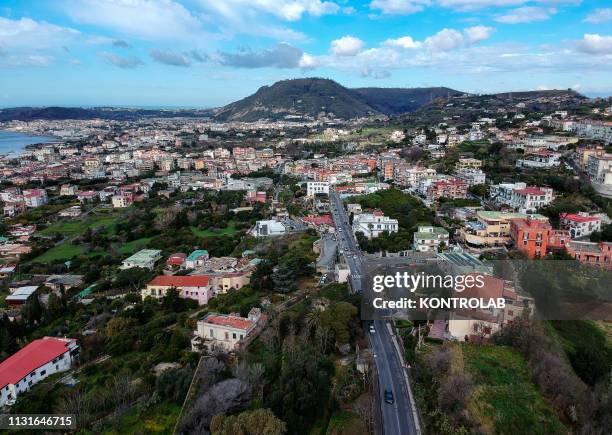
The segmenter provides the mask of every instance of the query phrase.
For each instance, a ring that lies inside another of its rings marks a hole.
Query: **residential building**
[[[122,269],[126,269],[138,267],[151,270],[154,268],[156,262],[161,259],[161,250],[143,249],[124,260],[123,261],[120,267]]]
[[[0,363],[0,407],[14,404],[19,394],[23,393],[39,382],[56,373],[65,371],[71,368],[78,356],[79,348],[76,340],[51,337],[44,337],[33,341],[17,352]]]
[[[209,259],[209,254],[207,250],[194,250],[185,260],[184,265],[183,265],[185,269],[195,269],[202,266],[205,261]]]
[[[542,220],[547,222],[547,218],[541,215],[528,215],[524,213],[510,213],[506,212],[478,210],[476,213],[476,219],[472,221],[468,221],[465,227],[459,230],[457,234],[457,238],[471,248],[481,248],[498,247],[510,244],[511,240],[510,229],[510,220],[518,218],[528,218]]]
[[[142,299],[149,297],[159,299],[164,297],[170,289],[176,289],[180,297],[197,301],[199,305],[206,305],[214,295],[209,276],[203,275],[188,275],[184,276],[170,275],[161,275],[153,279],[141,292]]]
[[[477,170],[481,168],[482,166],[482,161],[477,159],[471,158],[460,158],[456,164],[455,167],[456,171],[458,172],[466,170]]]
[[[204,347],[210,350],[218,349],[231,352],[237,350],[242,342],[251,338],[258,326],[265,321],[264,316],[259,308],[252,308],[247,317],[241,317],[236,314],[231,314],[227,315],[214,313],[209,313],[201,320],[197,321],[196,338],[192,343],[193,350],[198,350]]]
[[[560,158],[562,154],[548,151],[542,151],[527,155],[522,159],[518,159],[516,162],[516,167],[521,168],[527,168],[546,169],[560,166]]]
[[[307,196],[310,197],[314,196],[318,194],[329,194],[329,182],[323,181],[309,181],[306,183],[307,191]]]
[[[5,298],[5,302],[7,306],[12,307],[20,307],[26,304],[26,302],[32,298],[37,297],[37,292],[38,286],[25,286],[19,287]]]
[[[581,241],[571,241],[566,245],[567,253],[572,257],[584,264],[587,265],[608,269],[612,269],[612,242],[598,242],[600,243]]]
[[[372,213],[363,213],[354,216],[352,228],[354,233],[360,232],[364,234],[365,237],[369,239],[378,237],[383,232],[393,233],[398,231],[398,220],[390,218],[384,215],[384,212],[376,211]]]
[[[586,171],[591,181],[593,188],[600,194],[605,197],[612,198],[612,154],[607,153],[600,155],[593,155],[589,157]]]
[[[112,196],[112,204],[114,208],[126,208],[132,205],[134,201],[134,194],[130,192],[124,192],[121,194]]]
[[[560,226],[563,228],[568,229],[572,238],[579,238],[588,236],[594,232],[601,230],[602,218],[597,216],[591,216],[587,213],[580,212],[576,214],[564,213],[560,214]]]
[[[23,198],[26,206],[30,208],[35,208],[47,204],[48,200],[46,190],[42,189],[30,189],[23,191]]]
[[[443,246],[448,247],[449,243],[449,233],[444,228],[432,226],[419,226],[418,231],[414,233],[414,238],[413,247],[415,251],[424,252],[437,252],[440,247]]]
[[[492,335],[508,324],[522,316],[525,311],[532,316],[534,311],[534,300],[517,292],[511,282],[486,274],[481,274],[485,284],[481,287],[476,286],[467,288],[462,292],[457,294],[457,297],[469,299],[474,298],[486,300],[494,300],[505,299],[505,308],[492,307],[487,309],[468,310],[458,309],[451,312],[448,324],[447,338],[460,341],[486,342],[491,339]]]
[[[528,218],[516,218],[510,220],[510,235],[517,249],[525,253],[530,259],[539,258],[545,256],[547,252],[549,236],[552,229],[551,225],[546,221]]]
[[[438,200],[441,198],[456,199],[467,198],[467,185],[465,181],[457,178],[453,178],[451,179],[445,179],[431,182],[431,183],[426,189],[426,198],[431,201]]]
[[[520,182],[511,184],[508,183],[491,186],[491,198],[501,205],[506,205],[519,212],[531,214],[536,213],[538,209],[546,206],[552,202],[553,198],[553,189],[546,187],[527,187],[525,183]]]
[[[186,259],[187,255],[184,253],[173,253],[168,257],[166,261],[166,265],[172,267],[181,267],[184,263]]]
[[[462,180],[466,183],[468,187],[470,187],[481,184],[485,184],[486,180],[486,174],[480,170],[469,169],[467,170],[463,170],[457,173],[456,176],[458,179]]]

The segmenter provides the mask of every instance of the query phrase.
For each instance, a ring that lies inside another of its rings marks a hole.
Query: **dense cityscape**
[[[0,0],[0,429],[8,434],[27,433],[221,435],[558,435],[609,435],[612,429],[612,8],[594,0],[38,0]]]

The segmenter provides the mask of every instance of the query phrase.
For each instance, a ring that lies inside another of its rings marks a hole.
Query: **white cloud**
[[[587,16],[583,21],[590,23],[597,24],[609,21],[612,21],[612,8],[601,8],[595,10],[589,14]]]
[[[422,11],[433,2],[429,0],[372,0],[368,7],[373,10],[380,10],[384,14],[388,14],[407,15]]]
[[[544,21],[549,19],[551,15],[556,13],[556,9],[552,8],[547,8],[527,6],[525,7],[517,8],[509,11],[503,14],[497,15],[494,17],[494,21],[506,24],[512,24],[527,23],[539,21]]]
[[[196,37],[204,34],[202,22],[181,4],[171,0],[64,0],[61,5],[73,20],[80,23],[113,30],[123,35],[146,40],[191,40]]]
[[[612,36],[604,36],[597,34],[585,34],[582,40],[577,43],[577,49],[582,52],[593,54],[612,54]]]
[[[297,21],[307,14],[316,17],[328,14],[335,14],[341,10],[339,5],[331,1],[313,0],[199,0],[200,4],[209,10],[215,11],[221,15],[226,16],[246,15],[251,16],[257,12],[269,14],[286,21]]]
[[[438,2],[440,6],[462,11],[470,11],[493,7],[499,7],[518,6],[527,2],[527,0],[439,0]]]
[[[337,56],[354,56],[358,54],[363,48],[363,42],[361,39],[351,36],[345,36],[336,40],[332,41],[331,46],[331,52]]]
[[[302,56],[299,61],[298,66],[302,69],[311,69],[315,68],[319,66],[319,62],[316,57],[306,53],[303,53]]]
[[[459,47],[463,44],[464,40],[463,36],[458,30],[445,28],[434,35],[429,37],[425,39],[425,44],[430,50],[444,52],[453,50]]]
[[[43,49],[53,47],[59,47],[72,41],[81,34],[78,31],[70,28],[59,26],[42,21],[36,21],[29,18],[22,18],[18,20],[13,20],[0,17],[0,45],[9,50],[16,49]]]
[[[383,45],[391,47],[396,47],[406,49],[416,49],[421,47],[422,43],[419,41],[415,41],[412,37],[408,36],[404,36],[396,39],[388,39],[382,43]]]
[[[149,53],[152,59],[160,63],[173,66],[187,67],[191,65],[191,63],[187,55],[183,53],[173,52],[174,51],[155,49],[151,49]]]
[[[464,33],[465,33],[468,39],[469,43],[473,44],[487,39],[491,36],[495,29],[490,27],[479,25],[480,26],[475,26],[464,29]]]

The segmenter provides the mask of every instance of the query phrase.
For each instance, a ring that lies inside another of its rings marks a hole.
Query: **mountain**
[[[429,87],[427,88],[357,88],[353,90],[365,97],[369,104],[374,108],[380,112],[389,115],[396,115],[413,112],[426,105],[431,103],[439,98],[448,98],[464,94],[460,92],[446,87]]]
[[[349,89],[332,80],[319,78],[305,78],[279,81],[271,86],[261,87],[255,94],[221,108],[215,112],[215,118],[221,121],[253,121],[261,119],[280,119],[294,116],[315,118],[322,114],[348,119],[372,115],[392,115],[411,112],[440,97],[460,95],[460,92],[446,88],[367,88]]]
[[[263,86],[255,94],[216,110],[215,118],[224,121],[253,121],[264,118],[271,119],[281,119],[287,116],[311,117],[316,118],[320,113],[332,114],[338,117],[347,119],[377,114],[377,110],[370,106],[363,96],[344,87],[332,80],[316,78],[306,78],[280,81],[270,86]]]

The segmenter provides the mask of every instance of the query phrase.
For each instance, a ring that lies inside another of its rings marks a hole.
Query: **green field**
[[[468,405],[469,412],[486,433],[509,434],[533,434],[566,433],[568,432],[552,409],[544,400],[537,388],[531,383],[526,362],[517,350],[502,346],[483,346],[465,343],[456,347],[462,351],[465,368],[473,377],[475,389]]]
[[[85,255],[92,257],[103,255],[104,251],[91,251],[83,245],[74,245],[67,241],[48,250],[39,256],[32,260],[32,263],[39,263],[43,264],[58,261],[67,260],[80,255]]]
[[[51,235],[60,234],[70,236],[75,236],[81,234],[88,228],[95,229],[93,228],[105,227],[105,233],[113,230],[121,215],[116,214],[99,213],[95,213],[90,215],[84,220],[77,219],[58,222],[49,226],[40,232],[42,235]]]
[[[117,249],[119,253],[124,254],[132,254],[142,249],[146,248],[153,238],[154,237],[147,237],[138,239],[125,243],[121,244]]]
[[[113,422],[112,426],[102,431],[103,434],[111,435],[118,434],[165,434],[172,433],[181,409],[179,405],[166,402],[162,402],[140,412],[138,405],[132,407],[129,412],[122,416],[117,421]]]
[[[212,230],[209,229],[205,230],[198,229],[197,227],[190,227],[193,234],[200,237],[207,237],[225,235],[234,235],[238,230],[235,225],[235,222],[229,221],[227,227],[222,229],[218,229]]]

